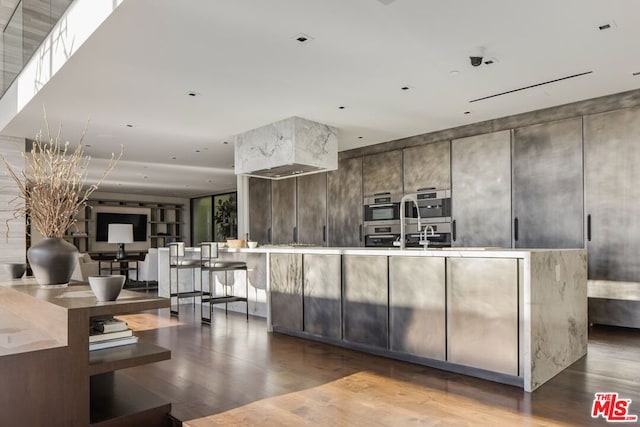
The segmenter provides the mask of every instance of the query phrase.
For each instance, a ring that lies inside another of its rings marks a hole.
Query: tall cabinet
[[[403,177],[404,185],[404,192],[411,193],[426,188],[447,189],[451,189],[450,160],[450,141],[442,141],[414,147],[407,148],[403,150],[404,167]]]
[[[586,204],[586,224],[588,256],[589,278],[593,280],[610,280],[636,282],[640,282],[640,238],[640,179],[640,111],[640,107],[585,116],[584,129]]]
[[[402,153],[401,149],[382,153],[364,156],[363,161],[363,192],[364,196],[371,196],[380,193],[400,194],[403,192],[402,171]]]
[[[511,139],[510,130],[453,140],[451,148],[452,224],[454,232],[452,238],[452,246],[461,247],[489,246],[500,247],[511,247]]]
[[[250,237],[261,244],[271,243],[271,180],[252,177],[249,180],[249,225]]]
[[[296,178],[297,182],[297,213],[296,242],[303,244],[326,245],[327,203],[327,173],[316,173]]]
[[[271,242],[275,244],[288,244],[296,241],[296,179],[292,178],[284,178],[286,179],[273,180],[271,184],[271,190],[272,212],[271,217],[272,223]]]
[[[328,194],[327,204],[329,246],[335,246],[354,247],[363,246],[363,204],[362,181],[362,158],[340,159],[338,169],[328,173]]]
[[[535,125],[514,129],[512,168],[514,248],[580,248],[584,246],[583,237],[583,170],[582,147],[582,118],[571,119]]]

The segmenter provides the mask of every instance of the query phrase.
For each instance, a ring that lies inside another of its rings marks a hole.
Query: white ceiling
[[[232,135],[295,115],[339,128],[339,148],[343,150],[556,105],[639,88],[640,78],[632,73],[640,71],[640,2],[636,0],[449,0],[188,0],[126,0],[1,133],[14,136],[32,137],[42,126],[42,104],[46,106],[50,123],[62,123],[64,137],[75,142],[90,117],[86,151],[96,159],[106,157],[124,143],[125,158],[100,190],[185,196],[214,193],[234,188]],[[588,75],[477,102],[470,100],[588,71]],[[472,67],[468,57],[483,47],[483,57],[495,59],[495,64]],[[294,39],[301,32],[313,38],[303,45]],[[598,30],[604,24],[612,25],[610,30]],[[190,90],[199,93],[195,98],[187,95]]]

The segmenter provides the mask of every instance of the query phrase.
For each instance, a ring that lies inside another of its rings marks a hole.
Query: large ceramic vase
[[[78,250],[75,246],[61,238],[45,238],[28,248],[27,257],[32,270],[38,284],[42,286],[67,286],[76,266]]]

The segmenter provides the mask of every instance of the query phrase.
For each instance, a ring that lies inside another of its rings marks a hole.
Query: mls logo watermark
[[[623,399],[618,397],[618,393],[608,392],[602,392],[598,393],[595,393],[591,414],[592,418],[602,417],[608,422],[637,422],[639,416],[628,414],[629,408],[632,399]]]

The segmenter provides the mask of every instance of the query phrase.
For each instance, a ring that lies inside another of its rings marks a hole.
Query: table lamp
[[[125,243],[134,243],[133,234],[133,224],[121,224],[113,223],[108,225],[108,243],[114,243],[119,245],[116,260],[126,260]]]

